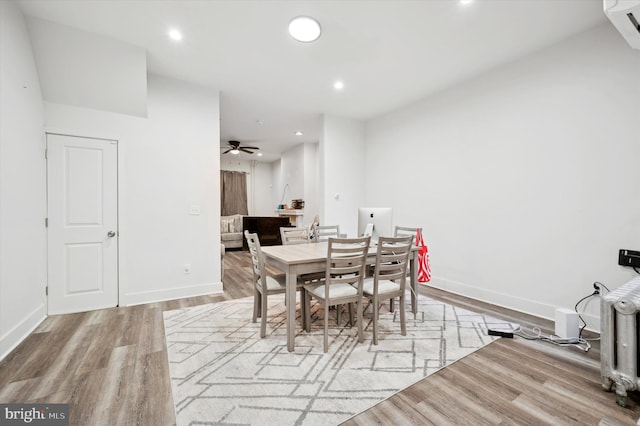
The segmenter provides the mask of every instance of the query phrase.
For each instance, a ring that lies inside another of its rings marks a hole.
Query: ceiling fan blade
[[[261,148],[255,147],[242,146],[242,148],[247,149],[253,149],[258,150]]]
[[[233,148],[230,148],[228,149],[221,154],[226,154],[230,152]]]
[[[237,148],[241,151],[249,154],[253,154],[255,152],[251,150],[244,147],[239,147],[241,148]]]

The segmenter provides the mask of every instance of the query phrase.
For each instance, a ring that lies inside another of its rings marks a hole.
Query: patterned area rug
[[[487,328],[513,329],[516,325],[493,319],[420,296],[418,318],[407,312],[407,336],[401,336],[397,309],[392,313],[383,305],[379,323],[379,345],[372,345],[371,306],[365,315],[365,343],[357,344],[357,327],[349,328],[347,312],[342,315],[343,327],[337,329],[334,311],[330,311],[330,344],[328,353],[323,353],[323,331],[322,310],[312,304],[312,333],[302,332],[298,318],[295,353],[288,353],[286,345],[285,307],[282,296],[273,296],[269,298],[267,336],[262,340],[259,335],[259,323],[252,324],[253,297],[164,312],[164,320],[173,395],[178,425],[226,424],[292,425],[327,425],[338,424],[361,412],[421,379],[492,342],[495,338],[486,334]]]

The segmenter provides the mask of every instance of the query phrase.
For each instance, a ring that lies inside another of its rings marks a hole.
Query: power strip
[[[497,330],[488,329],[488,335],[497,336],[508,338],[513,338],[513,332],[509,332]]]

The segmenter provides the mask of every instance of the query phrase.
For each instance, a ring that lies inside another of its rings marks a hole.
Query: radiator
[[[638,360],[638,335],[640,323],[640,275],[605,296],[601,300],[601,372],[603,380],[603,388],[610,392],[614,384],[617,396],[616,401],[621,406],[626,406],[627,392],[640,389],[640,384]]]

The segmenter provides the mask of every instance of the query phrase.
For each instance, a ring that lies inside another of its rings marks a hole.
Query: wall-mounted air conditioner
[[[633,49],[640,49],[640,0],[603,0],[603,6],[604,12],[609,19]]]

